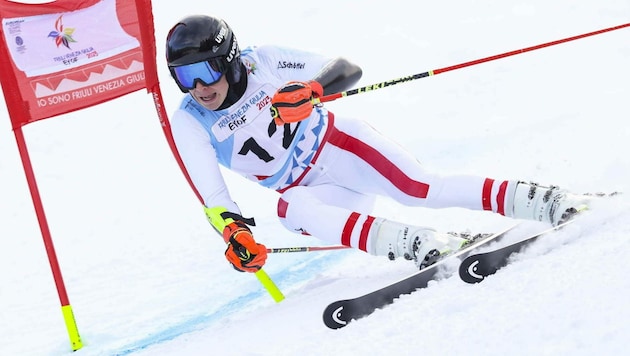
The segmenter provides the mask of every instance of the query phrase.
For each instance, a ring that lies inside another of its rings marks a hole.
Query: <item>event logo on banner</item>
[[[95,1],[91,6],[75,11],[37,14],[28,16],[2,18],[2,30],[23,101],[27,103],[30,118],[14,118],[14,127],[38,120],[97,104],[145,87],[144,67],[140,45],[138,23],[133,2],[110,0]],[[125,14],[131,14],[128,19]]]

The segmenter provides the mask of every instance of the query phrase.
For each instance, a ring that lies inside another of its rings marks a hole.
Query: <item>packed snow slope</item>
[[[169,151],[149,95],[141,91],[98,106],[26,126],[24,130],[63,275],[84,347],[72,354],[58,298],[5,106],[0,106],[0,355],[329,355],[621,355],[626,351],[630,325],[630,280],[626,275],[630,248],[630,199],[627,194],[595,202],[592,210],[572,226],[535,244],[508,266],[479,285],[467,285],[456,276],[433,282],[427,289],[399,298],[395,303],[340,330],[329,330],[322,322],[322,310],[333,301],[358,296],[413,273],[414,265],[406,261],[391,261],[351,250],[270,255],[265,269],[287,297],[276,305],[253,275],[236,273],[223,258],[224,244],[207,224],[202,210]],[[361,118],[411,151],[427,168],[445,174],[463,173],[559,185],[577,192],[629,192],[630,176],[630,27],[341,99],[326,105],[334,114]],[[280,44],[349,58],[363,67],[362,86],[457,64],[630,22],[630,4],[627,0],[573,1],[392,1],[385,3],[346,1],[291,2],[271,0],[260,3],[154,1],[157,47],[162,50],[167,30],[184,15],[204,13],[226,18],[242,45]],[[316,238],[296,235],[284,230],[275,216],[277,195],[226,171],[227,184],[245,214],[257,218],[256,238],[270,247],[322,245]],[[512,223],[509,218],[459,209],[410,209],[382,199],[373,214],[444,230],[494,231]],[[182,96],[168,75],[162,52],[157,55],[162,88],[169,114]],[[543,227],[530,221],[520,226],[508,240]]]

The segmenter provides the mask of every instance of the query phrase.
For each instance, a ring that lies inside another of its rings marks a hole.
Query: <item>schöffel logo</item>
[[[305,67],[305,63],[300,63],[283,61],[279,61],[277,65],[277,69],[281,69],[285,68],[290,69],[304,69]]]
[[[71,49],[69,45],[70,42],[76,42],[72,36],[75,30],[74,28],[64,27],[62,20],[62,14],[55,22],[55,30],[50,32],[47,37],[53,38],[58,48],[61,45],[63,45],[69,49]]]

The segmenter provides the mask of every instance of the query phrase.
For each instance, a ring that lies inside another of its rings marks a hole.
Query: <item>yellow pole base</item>
[[[82,348],[83,346],[77,327],[71,305],[66,305],[62,307],[62,312],[66,326],[69,336],[73,352]]]

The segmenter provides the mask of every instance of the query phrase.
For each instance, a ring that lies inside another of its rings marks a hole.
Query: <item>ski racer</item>
[[[437,232],[433,229],[370,215],[376,196],[384,196],[406,206],[435,208],[456,207],[493,212],[512,218],[534,220],[556,225],[587,205],[587,196],[573,194],[554,186],[543,186],[519,180],[502,180],[481,176],[435,174],[424,168],[415,157],[396,143],[381,135],[364,121],[334,115],[321,105],[313,105],[311,99],[349,89],[363,76],[361,68],[344,58],[330,58],[299,50],[267,45],[241,49],[234,33],[224,20],[211,16],[195,15],[183,18],[170,29],[166,41],[166,58],[172,78],[185,95],[171,118],[172,134],[179,154],[195,188],[202,198],[207,219],[227,242],[226,257],[237,271],[256,272],[264,265],[267,257],[266,246],[255,241],[251,228],[254,219],[245,217],[230,195],[219,167],[223,166],[265,187],[278,192],[277,215],[284,226],[293,232],[312,235],[331,244],[342,244],[376,255],[413,260],[419,268],[432,264],[441,256],[460,248],[469,241],[456,235]]]

